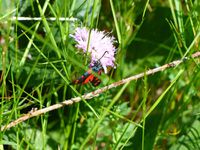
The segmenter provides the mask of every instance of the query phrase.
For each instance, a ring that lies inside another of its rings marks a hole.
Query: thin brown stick
[[[40,115],[65,106],[66,105],[71,105],[80,101],[83,99],[90,99],[98,96],[99,94],[104,92],[110,89],[121,85],[131,81],[134,80],[144,77],[144,74],[149,75],[154,74],[154,73],[166,70],[168,68],[176,67],[177,66],[186,60],[184,58],[183,60],[179,60],[173,61],[169,63],[159,67],[152,69],[149,70],[144,73],[141,73],[130,77],[113,83],[109,85],[94,91],[83,95],[82,97],[77,97],[69,99],[57,104],[52,105],[48,107],[38,110],[32,111],[17,119],[13,121],[7,125],[1,127],[1,131],[5,130],[17,125],[18,124],[33,117],[38,116]],[[197,52],[192,55],[192,58],[195,58],[200,57],[200,52]]]

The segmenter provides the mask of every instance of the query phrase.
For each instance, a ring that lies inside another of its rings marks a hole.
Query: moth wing
[[[72,84],[83,84],[87,83],[89,81],[86,82],[87,78],[90,77],[91,73],[90,72],[92,71],[88,71],[86,72],[80,77],[72,82]]]
[[[91,82],[93,86],[98,86],[101,82],[101,80],[99,78],[94,76],[93,80]],[[101,75],[102,70],[100,70],[99,69],[98,74]]]
[[[101,82],[101,80],[99,78],[95,77],[94,78],[91,82],[93,86],[98,86]]]
[[[94,79],[94,75],[92,74],[90,74],[83,82],[82,84],[87,84],[85,83],[92,82]]]

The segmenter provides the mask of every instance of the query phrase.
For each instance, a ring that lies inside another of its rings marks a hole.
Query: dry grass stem
[[[69,99],[57,104],[52,105],[48,107],[38,110],[33,110],[19,118],[15,120],[8,124],[1,127],[1,131],[5,130],[17,125],[18,124],[25,121],[26,120],[33,117],[38,116],[45,113],[58,109],[65,106],[66,105],[71,105],[80,101],[83,99],[90,99],[98,96],[99,94],[104,92],[112,88],[117,87],[128,82],[139,79],[145,76],[144,75],[144,74],[149,75],[153,74],[157,72],[163,71],[169,68],[175,67],[187,60],[189,60],[189,58],[185,58],[185,59],[173,61],[169,63],[159,67],[152,69],[149,70],[144,73],[141,73],[130,77],[125,79],[123,79],[117,82],[115,82],[107,86],[101,88],[89,93],[85,94],[80,97],[77,97]],[[200,52],[197,52],[192,55],[193,60],[195,58],[196,58],[200,57]]]

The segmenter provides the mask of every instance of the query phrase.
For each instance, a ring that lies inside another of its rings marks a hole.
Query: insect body
[[[92,72],[94,72],[98,74],[99,75],[101,75],[101,73],[103,69],[102,65],[101,65],[100,61],[105,54],[109,52],[107,51],[105,51],[101,58],[99,58],[95,63],[94,61],[94,65],[88,68],[90,69],[86,72],[80,77],[76,80],[71,83],[74,84],[88,84],[86,83],[91,82],[93,86],[98,86],[101,82],[101,80],[97,78],[97,77],[92,74]]]
[[[101,82],[101,80],[91,73],[94,72],[95,72],[99,75],[101,75],[102,69],[102,67],[100,63],[98,62],[100,61],[96,62],[92,67],[91,66],[87,72],[86,72],[80,77],[76,80],[71,83],[76,84],[88,84],[86,83],[91,82],[93,86],[98,86]]]

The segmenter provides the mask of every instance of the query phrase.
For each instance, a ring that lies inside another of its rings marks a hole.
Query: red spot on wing
[[[91,74],[86,78],[85,79],[82,83],[83,84],[87,84],[88,82],[92,82],[94,78],[94,76],[95,75]]]
[[[71,83],[74,84],[83,84],[81,85],[86,84],[90,82],[91,82],[93,86],[98,86],[101,82],[101,80],[92,74],[92,69],[91,68],[79,78]],[[99,75],[101,75],[102,69],[101,69],[96,73]]]
[[[93,80],[91,82],[93,86],[98,86],[101,82],[102,81],[98,78],[94,76]],[[100,70],[99,69],[98,74],[101,75],[102,70]]]
[[[94,77],[94,78],[91,82],[93,86],[98,86],[101,82],[101,80],[96,77]]]

